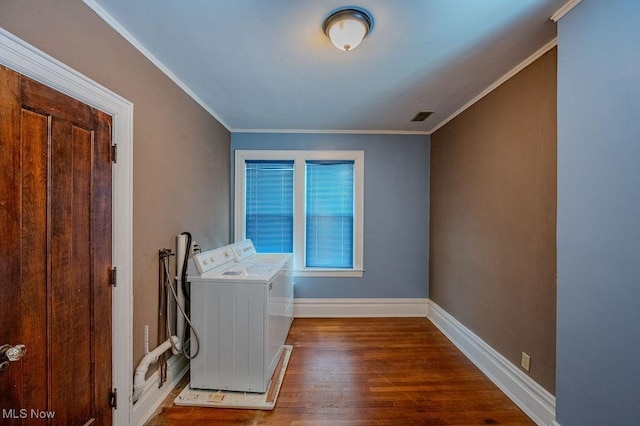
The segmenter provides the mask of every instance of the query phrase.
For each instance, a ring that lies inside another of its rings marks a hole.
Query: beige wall
[[[133,178],[134,232],[133,238],[134,286],[134,365],[143,357],[143,330],[145,323],[150,326],[151,345],[155,346],[158,298],[158,249],[175,247],[175,235],[187,229],[204,248],[227,244],[229,236],[229,167],[230,133],[125,40],[107,25],[80,0],[2,0],[0,7],[0,26],[130,101],[134,104]]]
[[[555,392],[556,222],[556,51],[555,47],[432,135],[431,146],[430,298],[513,363],[519,366],[522,350],[532,357],[530,376],[550,392]]]

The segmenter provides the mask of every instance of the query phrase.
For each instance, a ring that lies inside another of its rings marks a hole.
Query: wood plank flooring
[[[294,320],[287,342],[293,349],[283,383],[273,411],[223,409],[175,406],[172,401],[183,386],[179,387],[163,404],[162,410],[145,424],[152,426],[167,425],[289,425],[293,426],[416,425],[533,425],[534,423],[425,318],[299,318]]]

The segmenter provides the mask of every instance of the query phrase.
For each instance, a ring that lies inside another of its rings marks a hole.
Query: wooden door
[[[25,344],[26,354],[0,374],[0,395],[1,423],[79,425],[112,423],[112,411],[109,400],[112,381],[111,306],[112,291],[110,286],[112,193],[111,188],[111,117],[80,102],[6,68],[0,68],[0,344]]]

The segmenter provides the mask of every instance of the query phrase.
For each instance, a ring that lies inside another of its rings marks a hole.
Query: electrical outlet
[[[527,354],[524,352],[522,352],[521,365],[524,370],[528,372],[530,372],[531,362],[531,357]]]
[[[191,251],[189,255],[190,257],[202,251],[198,243],[194,240],[193,239],[191,246]]]

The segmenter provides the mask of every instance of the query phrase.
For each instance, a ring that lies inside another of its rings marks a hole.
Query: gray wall
[[[362,278],[296,278],[295,298],[428,298],[429,186],[429,136],[421,135],[308,134],[263,134],[233,133],[231,139],[233,165],[233,151],[237,149],[365,150],[364,266],[365,272]]]
[[[558,194],[557,399],[557,419],[562,426],[615,425],[640,425],[640,230],[640,48],[640,2],[633,0],[606,1],[584,0],[559,21],[558,102]]]
[[[556,227],[556,49],[552,49],[432,135],[431,142],[431,189],[430,298],[518,367],[523,350],[532,357],[530,376],[553,394],[555,385]]]
[[[229,227],[229,157],[230,133],[167,77],[80,0],[2,0],[0,7],[0,26],[43,51],[132,102],[134,106],[133,153],[133,323],[134,367],[144,355],[144,324],[150,327],[150,346],[155,348],[158,304],[158,249],[175,246],[175,235],[185,230],[190,230],[204,247],[213,247],[228,243]]]

